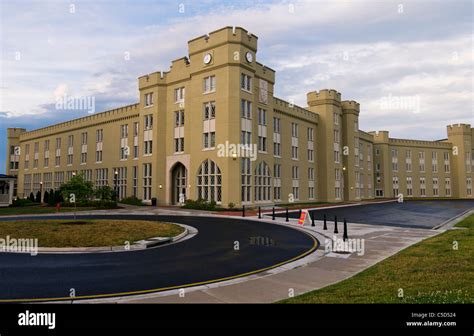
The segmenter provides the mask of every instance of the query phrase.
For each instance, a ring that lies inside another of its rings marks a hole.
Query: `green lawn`
[[[457,224],[460,229],[451,230],[418,243],[348,279],[333,285],[282,301],[282,303],[474,303],[474,214]],[[458,244],[458,250],[453,249],[455,240]],[[403,291],[403,297],[398,296],[400,287]]]
[[[175,224],[152,221],[114,220],[81,220],[40,220],[8,221],[0,222],[0,237],[10,236],[12,238],[37,238],[39,247],[82,247],[105,246],[117,246],[122,245],[128,242],[131,244],[136,241],[153,237],[170,237],[178,235],[184,231],[182,227]]]
[[[31,206],[9,207],[0,207],[0,216],[13,215],[39,214],[43,214],[56,213],[56,208],[48,206],[42,206],[36,205],[38,206]],[[74,207],[61,207],[60,212],[71,212],[75,211]],[[95,210],[95,207],[79,207],[75,210],[78,211]]]

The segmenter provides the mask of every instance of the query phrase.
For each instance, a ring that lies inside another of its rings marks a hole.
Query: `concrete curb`
[[[67,247],[63,248],[47,247],[39,247],[36,254],[63,254],[86,253],[100,253],[123,252],[128,252],[137,251],[169,245],[175,243],[194,237],[197,234],[198,230],[193,227],[187,225],[176,223],[171,223],[184,228],[184,231],[178,235],[173,237],[154,237],[138,241],[125,248],[125,245],[113,246],[89,247]],[[31,252],[1,251],[0,253],[24,253],[31,254]]]
[[[453,228],[456,224],[463,220],[472,214],[474,214],[474,209],[469,209],[462,213],[452,218],[451,218],[444,222],[432,228],[433,230],[437,230],[442,228],[445,229],[449,229]]]

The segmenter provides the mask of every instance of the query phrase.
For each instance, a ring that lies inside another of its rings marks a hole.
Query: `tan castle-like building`
[[[365,132],[358,128],[359,102],[342,100],[340,93],[334,90],[321,90],[307,93],[307,107],[300,107],[274,96],[275,71],[256,61],[257,37],[240,28],[226,27],[188,42],[189,56],[172,61],[170,71],[151,73],[138,78],[140,99],[138,103],[31,131],[15,128],[8,128],[8,148],[7,175],[17,175],[17,196],[24,197],[41,189],[48,190],[57,188],[78,172],[98,186],[108,185],[117,189],[121,198],[135,196],[149,203],[156,197],[158,204],[177,204],[185,198],[213,200],[225,207],[232,203],[237,206],[295,202],[327,201],[332,202],[394,197],[402,194],[406,197],[429,197],[472,198],[474,131],[467,123],[447,126],[447,139],[436,141],[392,139],[387,131]]]

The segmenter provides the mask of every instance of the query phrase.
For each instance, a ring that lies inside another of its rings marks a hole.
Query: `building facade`
[[[154,72],[138,78],[139,103],[30,131],[17,128],[8,128],[8,147],[7,174],[17,176],[17,197],[26,197],[33,191],[56,189],[78,172],[97,186],[109,185],[117,190],[120,198],[135,196],[150,204],[154,197],[159,204],[177,204],[187,199],[213,200],[225,207],[231,203],[237,206],[295,202],[352,201],[402,195],[409,197],[431,197],[472,198],[474,129],[465,124],[447,126],[448,139],[438,141],[391,139],[387,131],[365,132],[359,129],[359,103],[342,99],[336,90],[323,90],[307,93],[307,107],[301,107],[274,96],[275,71],[256,61],[257,37],[240,28],[226,27],[188,42],[189,56],[172,61],[169,72]]]

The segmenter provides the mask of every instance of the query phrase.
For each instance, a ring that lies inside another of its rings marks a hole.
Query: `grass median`
[[[456,229],[450,230],[439,235],[425,240],[407,248],[352,277],[333,285],[282,301],[280,303],[474,303],[474,265],[473,261],[474,241],[474,215],[471,215],[456,225]]]
[[[175,236],[185,231],[181,226],[174,224],[155,221],[125,220],[84,220],[77,220],[25,220],[0,222],[0,237],[4,238],[9,235],[12,238],[37,238],[39,247],[86,247],[115,246],[124,245],[127,241],[131,244],[136,241],[153,237],[170,237]]]

